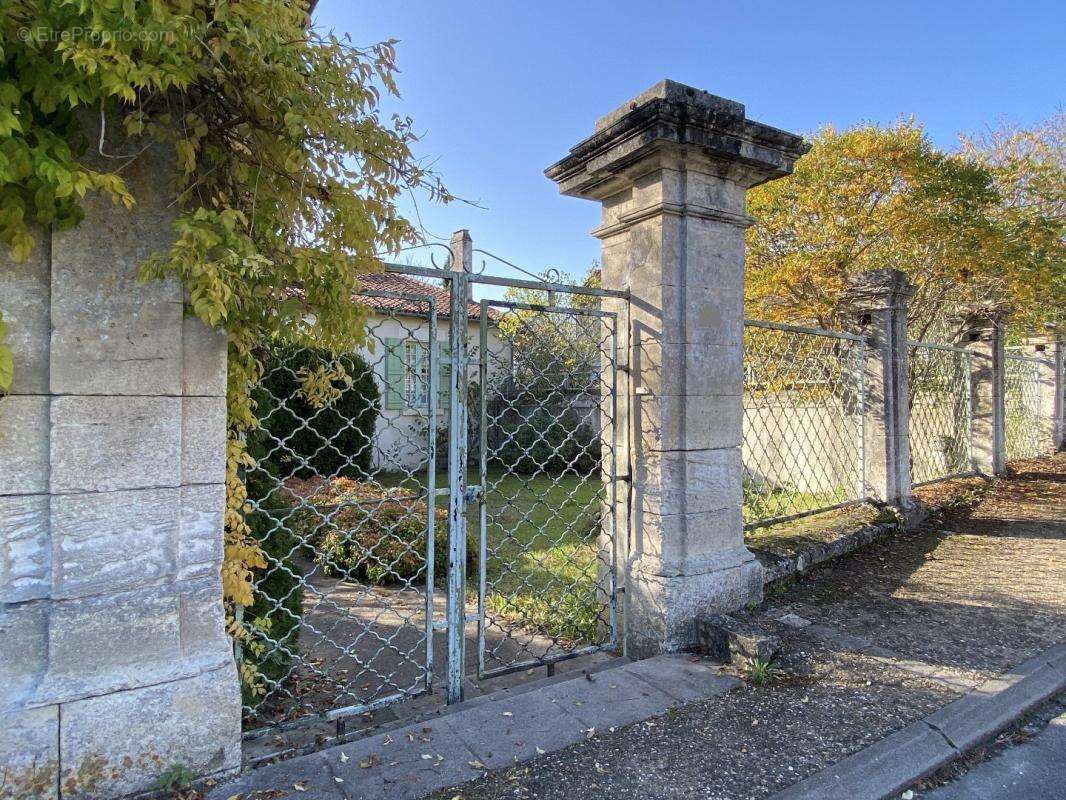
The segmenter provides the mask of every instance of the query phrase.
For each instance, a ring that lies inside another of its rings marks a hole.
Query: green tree
[[[516,386],[530,392],[549,393],[556,390],[597,391],[602,369],[601,356],[610,339],[600,317],[567,313],[564,309],[573,309],[578,312],[599,309],[601,298],[591,295],[556,293],[550,297],[548,291],[509,286],[503,297],[507,301],[535,307],[556,307],[564,310],[558,313],[526,308],[506,309],[498,322],[498,331],[506,338],[514,364],[509,374]],[[557,283],[596,288],[601,286],[600,268],[594,264],[580,282],[564,272],[559,275]]]

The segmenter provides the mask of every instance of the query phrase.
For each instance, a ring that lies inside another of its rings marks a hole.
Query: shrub
[[[245,649],[244,658],[263,677],[275,683],[287,674],[292,658],[290,654],[298,651],[299,625],[303,611],[302,569],[293,557],[301,542],[289,529],[292,506],[275,489],[269,473],[255,471],[246,478],[249,499],[255,501],[254,510],[246,515],[247,522],[267,561],[267,568],[256,571],[252,605],[244,609],[244,624],[252,633],[253,646]],[[256,699],[252,686],[242,685],[245,704],[255,705]]]
[[[301,536],[314,543],[316,558],[327,575],[377,585],[414,581],[425,575],[428,506],[424,500],[414,499],[405,489],[384,490],[372,485],[341,478],[330,482],[289,483],[294,492],[301,494],[306,504],[294,526]],[[434,515],[434,578],[443,581],[447,571],[448,530],[446,509],[437,506]],[[472,569],[477,563],[477,540],[468,533],[467,542],[467,566]]]
[[[601,444],[598,436],[590,424],[580,421],[577,413],[570,409],[561,412],[550,408],[538,408],[525,418],[517,412],[510,413],[500,420],[492,438],[497,444],[492,460],[514,473],[523,474],[543,473],[554,474],[565,472],[586,477],[599,468],[601,456]]]
[[[380,394],[371,369],[360,355],[351,353],[334,356],[327,351],[311,348],[275,347],[264,359],[264,377],[253,392],[260,427],[249,436],[249,452],[259,461],[267,459],[276,465],[278,474],[285,476],[311,477],[315,475],[361,477],[370,470],[375,427],[380,409]],[[310,401],[305,390],[304,377],[338,362],[347,374],[349,381],[332,384],[336,394],[323,404]]]

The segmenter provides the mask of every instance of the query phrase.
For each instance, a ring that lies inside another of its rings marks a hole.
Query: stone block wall
[[[140,284],[135,277],[146,256],[170,243],[173,210],[165,190],[166,163],[149,151],[123,172],[139,203],[133,214],[103,198],[89,199],[85,221],[71,231],[40,230],[30,260],[18,265],[0,251],[0,310],[9,326],[16,371],[11,395],[0,400],[0,760],[0,797],[113,797],[150,788],[161,773],[177,764],[198,773],[227,771],[239,765],[240,699],[231,646],[224,630],[219,569],[222,556],[226,372],[224,335],[183,317],[182,288],[173,280]]]

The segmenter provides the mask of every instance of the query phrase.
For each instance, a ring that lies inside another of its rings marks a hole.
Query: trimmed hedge
[[[360,355],[352,353],[335,356],[327,351],[310,348],[275,347],[263,359],[264,377],[252,394],[261,428],[249,436],[249,450],[257,460],[269,459],[282,477],[342,476],[355,477],[366,476],[371,466],[375,426],[380,410],[380,393],[371,368]],[[321,409],[307,402],[302,392],[301,370],[312,370],[335,361],[340,362],[353,382],[334,400]]]
[[[599,468],[601,457],[600,439],[590,424],[580,422],[577,413],[570,409],[558,414],[556,409],[540,407],[526,418],[515,412],[508,413],[497,425],[491,436],[499,443],[491,457],[494,462],[517,474],[575,474],[581,476],[591,475]]]

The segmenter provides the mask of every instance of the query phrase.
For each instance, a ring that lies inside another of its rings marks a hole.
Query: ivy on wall
[[[251,390],[261,374],[255,346],[266,340],[344,351],[362,344],[365,311],[351,301],[361,275],[379,267],[375,253],[418,241],[416,231],[395,205],[402,191],[421,189],[437,200],[450,200],[448,193],[411,153],[414,135],[410,118],[383,117],[378,104],[383,92],[396,94],[393,41],[363,47],[308,27],[307,0],[5,0],[0,9],[0,238],[16,261],[27,258],[35,245],[33,226],[76,226],[83,217],[81,202],[90,193],[100,193],[136,212],[136,201],[123,179],[123,171],[152,144],[171,150],[175,163],[176,239],[169,251],[154,253],[140,271],[143,281],[175,275],[187,291],[190,312],[207,324],[227,330],[229,353],[227,479],[223,589],[228,609],[251,604],[253,571],[266,563],[245,520],[250,508],[239,470],[249,462],[242,435],[257,424]],[[0,394],[11,387],[12,360],[0,318]]]

